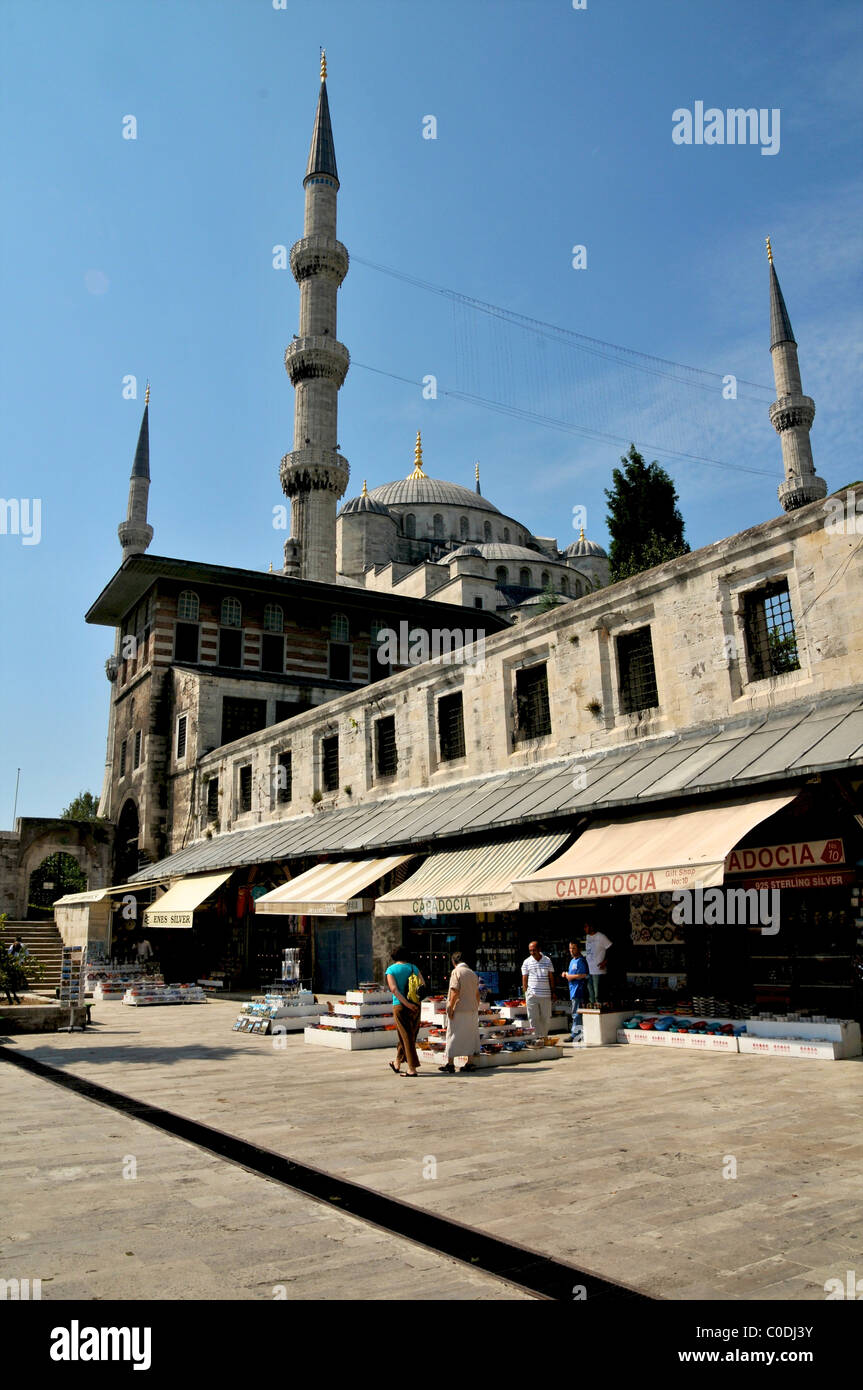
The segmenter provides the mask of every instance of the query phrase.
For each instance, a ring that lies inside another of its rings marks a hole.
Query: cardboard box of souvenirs
[[[396,1047],[398,1035],[395,1027],[373,1032],[347,1031],[308,1025],[304,1030],[304,1041],[310,1044],[351,1051],[390,1047]]]
[[[663,1046],[670,1048],[717,1052],[734,1053],[738,1051],[738,1037],[724,1035],[689,1033],[675,1033],[659,1030],[626,1029],[622,1028],[617,1031],[617,1042],[633,1045]]]
[[[742,1035],[738,1040],[740,1053],[822,1060],[837,1060],[842,1058],[843,1050],[841,1042],[827,1040],[809,1041],[796,1041],[746,1035]]]

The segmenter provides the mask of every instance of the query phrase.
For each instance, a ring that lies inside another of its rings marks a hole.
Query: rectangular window
[[[438,702],[437,709],[440,757],[442,761],[454,760],[465,756],[465,748],[462,693],[458,692],[442,697]]]
[[[277,800],[281,803],[289,803],[292,799],[292,755],[289,750],[278,755],[277,772]]]
[[[176,754],[177,762],[185,759],[187,738],[187,714],[179,717],[177,724],[177,731]]]
[[[751,680],[759,680],[798,669],[800,664],[794,623],[787,580],[782,580],[763,587],[744,596],[744,625]]]
[[[221,743],[228,743],[266,727],[266,701],[262,700],[223,696]]]
[[[474,597],[474,607],[478,609],[483,609],[483,601],[482,597]]]
[[[617,637],[617,649],[620,684],[621,709],[628,714],[659,706],[650,628],[646,626],[633,632]]]
[[[127,740],[123,739],[121,743],[120,752],[120,757],[119,776],[121,779],[125,777],[126,771],[127,747]]]
[[[238,809],[240,813],[252,810],[252,766],[248,764],[240,767],[239,772],[239,802]]]
[[[142,730],[137,730],[134,735],[134,751],[133,765],[136,769],[141,763],[142,745]]]
[[[322,782],[324,791],[337,791],[339,786],[339,742],[338,735],[322,739]]]
[[[219,814],[219,780],[217,776],[209,779],[207,786],[206,813],[208,821],[213,822],[218,820]]]
[[[395,725],[395,716],[388,716],[375,721],[375,740],[376,768],[378,776],[383,777],[395,776],[397,769],[397,751]]]
[[[242,667],[243,639],[243,630],[239,628],[230,628],[220,627],[219,632],[219,644],[218,665],[225,667]]]
[[[285,640],[282,634],[277,635],[265,633],[262,637],[261,658],[261,666],[263,671],[283,674],[285,666]]]
[[[308,701],[299,700],[293,701],[283,701],[277,700],[275,703],[275,723],[279,723],[287,719],[313,708],[313,704]]]
[[[329,678],[333,680],[346,681],[351,680],[351,644],[331,641],[329,645]]]
[[[174,659],[178,662],[197,663],[199,659],[199,623],[177,622],[175,628],[175,644]]]
[[[517,737],[521,739],[528,739],[542,737],[551,734],[551,725],[546,664],[542,663],[517,670],[515,674]]]

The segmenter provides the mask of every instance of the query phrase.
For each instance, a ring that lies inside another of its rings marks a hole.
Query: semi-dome
[[[454,558],[464,558],[469,557],[482,558],[482,551],[478,546],[469,544],[460,547],[456,550],[443,557],[443,562],[447,563]]]
[[[419,477],[412,476],[381,485],[371,490],[369,497],[387,506],[448,505],[464,508],[471,508],[499,514],[499,509],[480,494],[462,485],[433,478],[424,475]]]
[[[560,563],[542,552],[514,544],[501,542],[486,542],[462,546],[445,556],[445,562],[466,555],[478,555],[487,560],[522,560],[537,564],[549,564]]]
[[[607,552],[595,542],[589,540],[585,537],[583,527],[580,531],[578,540],[570,544],[563,553],[571,558],[594,556],[607,559]]]

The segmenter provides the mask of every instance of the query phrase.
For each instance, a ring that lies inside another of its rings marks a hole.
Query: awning
[[[530,873],[561,848],[569,836],[569,831],[553,834],[535,835],[498,843],[482,843],[460,850],[439,852],[428,857],[420,869],[400,886],[378,899],[375,908],[376,914],[384,916],[450,914],[513,910],[518,904],[511,887],[514,879]]]
[[[133,883],[65,895],[55,900],[52,906],[75,906],[96,903],[107,897],[119,896],[127,893],[132,894],[140,893],[150,888],[152,884]]]
[[[192,926],[194,910],[208,898],[230,877],[233,870],[223,872],[186,878],[177,881],[155,903],[144,911],[144,925],[149,928],[187,928]]]
[[[366,889],[392,870],[417,856],[409,854],[342,862],[320,864],[257,899],[255,905],[255,913],[344,916],[372,911],[373,899],[361,896]]]
[[[752,828],[788,805],[797,793],[759,798],[743,803],[716,805],[699,809],[597,824],[586,831],[569,850],[538,873],[521,879],[512,885],[520,901],[569,901],[631,894],[717,886],[723,882],[725,857]]]

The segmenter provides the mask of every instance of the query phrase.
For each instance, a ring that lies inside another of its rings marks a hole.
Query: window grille
[[[462,692],[458,692],[442,697],[437,704],[440,757],[442,761],[451,761],[465,756],[465,747]]]
[[[223,600],[221,607],[221,623],[223,627],[240,628],[242,621],[242,608],[239,600],[235,598],[231,597]]]
[[[781,580],[744,596],[744,624],[751,679],[758,680],[800,669],[799,654],[787,580]]]
[[[292,799],[292,754],[290,750],[280,754],[278,758],[277,775],[277,800],[281,803],[290,803]]]
[[[621,705],[624,712],[631,713],[659,706],[650,628],[646,626],[633,632],[621,635],[617,640]]]
[[[239,773],[239,812],[246,812],[252,810],[252,768],[251,764],[240,766]]]
[[[517,724],[517,735],[523,739],[542,737],[551,733],[551,725],[546,664],[542,664],[516,670],[515,677]]]
[[[337,791],[339,786],[339,743],[338,734],[322,739],[322,778],[324,791]]]
[[[195,622],[199,621],[200,611],[198,594],[193,591],[185,590],[180,593],[178,600],[177,617],[182,621]]]
[[[214,821],[218,819],[219,805],[219,779],[216,777],[209,779],[207,785],[207,817],[209,821]]]
[[[264,630],[267,632],[282,634],[284,627],[284,617],[281,605],[275,604],[266,604],[264,610]]]
[[[394,716],[387,716],[376,721],[375,727],[376,749],[376,767],[378,775],[382,777],[393,776],[397,770],[397,748]]]
[[[185,714],[179,717],[177,725],[177,745],[176,756],[178,761],[185,759],[187,739],[187,717]]]

